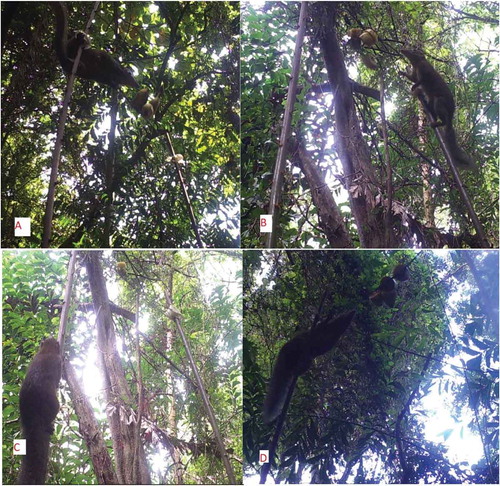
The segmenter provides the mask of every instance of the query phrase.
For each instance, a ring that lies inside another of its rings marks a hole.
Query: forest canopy
[[[55,16],[50,2],[2,2],[2,217],[2,247],[41,247],[43,231],[44,247],[127,248],[239,247],[239,5],[229,2],[100,2],[96,12],[92,10],[95,2],[67,2],[69,31],[84,30],[88,19],[94,17],[90,31],[92,48],[105,52],[131,73],[142,90],[148,90],[149,96],[137,107],[132,106],[139,89],[124,86],[117,90],[103,84],[77,77],[73,86],[57,175],[50,183],[59,142],[56,138],[68,82],[54,51]],[[14,238],[14,217],[31,217],[31,238]],[[144,101],[160,103],[148,120],[141,114]],[[51,187],[55,194],[49,231],[41,225],[47,223]],[[171,159],[173,153],[183,155],[180,164]]]
[[[458,7],[449,2],[308,2],[304,23],[299,23],[299,13],[305,2],[268,2],[261,4],[242,3],[242,239],[245,247],[347,248],[352,247],[382,248],[411,247],[485,248],[498,247],[498,2],[467,2]],[[446,134],[446,129],[431,128],[409,80],[402,73],[407,72],[409,61],[400,53],[403,48],[420,49],[451,91],[455,106],[453,125],[459,146],[473,161],[473,170],[458,170],[457,177],[447,161],[436,136]],[[269,214],[278,219],[274,240],[268,245],[267,236],[259,233],[259,216]],[[294,48],[302,29],[305,35],[299,64],[294,65]],[[282,135],[286,109],[292,110],[290,134]],[[366,45],[354,36],[374,32],[375,44]],[[288,100],[288,88],[296,77],[298,85],[295,97]],[[282,149],[286,153],[284,170],[276,169]],[[279,201],[271,198],[282,191]]]
[[[269,473],[275,483],[359,483],[378,484],[407,483],[497,483],[498,476],[498,252],[491,252],[333,251],[247,251],[244,255],[244,429],[245,481],[263,481],[262,466],[258,464],[259,450],[270,450],[278,420],[264,425],[262,418],[263,403],[273,367],[282,346],[332,316],[354,310],[355,317],[332,350],[315,359],[309,370],[298,377]],[[395,265],[408,264],[410,279],[397,283],[394,307],[374,304],[373,295],[382,279],[391,277]],[[294,366],[290,355],[288,366]]]

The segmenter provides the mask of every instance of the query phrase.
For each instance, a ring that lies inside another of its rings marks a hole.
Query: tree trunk
[[[67,360],[64,364],[64,373],[65,379],[69,387],[73,405],[78,418],[79,426],[79,430],[86,442],[98,484],[118,484],[118,482],[109,453],[97,422],[94,415],[92,407],[84,393],[76,376],[73,367]]]
[[[85,259],[87,272],[97,320],[97,341],[101,367],[104,379],[104,387],[106,399],[106,410],[110,427],[115,460],[116,475],[120,484],[150,484],[151,482],[145,454],[142,444],[139,449],[139,470],[134,469],[136,426],[134,420],[129,420],[132,416],[136,417],[137,411],[132,408],[133,402],[133,397],[126,380],[120,357],[116,349],[116,340],[107,290],[100,261],[101,252],[88,252]]]
[[[313,15],[315,23],[321,26],[320,43],[334,98],[336,137],[336,145],[343,168],[351,205],[351,209],[357,225],[360,242],[362,247],[371,248],[379,248],[385,245],[383,213],[377,208],[375,197],[378,192],[378,182],[370,158],[369,148],[361,133],[359,120],[356,113],[352,93],[352,85],[347,74],[343,56],[337,40],[337,34],[335,25],[338,6],[335,2],[317,2]]]
[[[302,171],[306,177],[313,201],[318,210],[318,214],[319,224],[328,240],[329,244],[331,248],[352,248],[353,245],[344,221],[332,194],[330,189],[326,184],[317,166],[306,151],[301,145],[292,150],[295,154]]]

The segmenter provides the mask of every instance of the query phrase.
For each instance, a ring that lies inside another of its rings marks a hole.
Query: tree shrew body
[[[354,317],[355,311],[350,311],[333,318],[324,320],[311,330],[300,333],[285,344],[281,349],[275,363],[264,404],[263,417],[265,423],[270,423],[278,417],[282,410],[291,386],[295,378],[303,374],[309,370],[315,358],[330,351],[345,331]]]
[[[21,388],[19,397],[20,415],[23,435],[26,440],[26,454],[22,459],[21,469],[18,484],[45,484],[49,453],[50,437],[53,432],[53,423],[59,410],[59,403],[57,397],[57,390],[61,376],[61,370],[62,366],[59,343],[56,339],[50,338],[42,342],[40,349],[31,362]]]
[[[442,136],[448,151],[451,155],[453,164],[460,169],[470,170],[474,169],[474,164],[471,158],[458,145],[455,131],[452,122],[455,109],[455,104],[452,92],[442,77],[426,59],[423,53],[419,51],[406,49],[402,49],[401,52],[410,62],[412,67],[411,71],[402,73],[409,79],[414,82],[411,91],[416,96],[421,93],[424,97],[428,108],[435,120],[431,125],[434,127],[443,127],[441,131]]]

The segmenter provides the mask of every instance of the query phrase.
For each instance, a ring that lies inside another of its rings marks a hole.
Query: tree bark
[[[86,442],[98,484],[118,484],[118,482],[108,450],[98,424],[95,418],[92,407],[89,402],[83,391],[72,366],[69,361],[65,361],[64,366],[64,373],[65,379],[69,387],[73,405],[78,418],[79,426],[79,430]]]
[[[321,32],[320,43],[334,98],[336,137],[336,143],[338,154],[342,164],[349,193],[351,209],[357,225],[360,242],[362,247],[371,248],[378,248],[383,247],[385,242],[383,218],[379,217],[382,212],[378,210],[375,197],[378,192],[379,185],[370,158],[369,148],[361,133],[359,120],[356,113],[352,93],[352,84],[348,76],[344,61],[343,55],[337,40],[337,34],[335,25],[338,6],[335,2],[318,2],[314,11],[314,19],[317,25],[321,25]]]
[[[318,214],[319,224],[328,240],[330,247],[335,248],[352,248],[353,244],[348,232],[344,221],[332,194],[330,189],[326,184],[317,166],[303,147],[300,145],[294,150],[295,156],[305,176],[308,183],[313,201],[318,210]]]

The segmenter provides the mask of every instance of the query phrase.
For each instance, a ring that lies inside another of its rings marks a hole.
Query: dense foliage
[[[477,172],[461,172],[466,190],[491,246],[498,246],[498,52],[498,4],[493,2],[467,2],[460,11],[447,2],[337,2],[329,11],[323,2],[313,2],[310,7],[299,75],[299,88],[293,117],[292,137],[306,148],[321,181],[313,187],[297,160],[297,153],[292,142],[288,159],[279,225],[279,247],[330,247],[317,204],[313,199],[316,192],[331,191],[342,216],[338,224],[346,225],[354,246],[361,246],[359,228],[346,188],[351,198],[365,190],[367,212],[384,213],[388,197],[392,196],[393,210],[390,242],[376,247],[485,247],[478,239],[469,214],[432,132],[418,115],[419,105],[410,94],[410,83],[400,73],[408,64],[399,53],[402,46],[424,49],[428,59],[442,75],[454,94],[457,107],[454,122],[460,144],[477,164]],[[285,104],[297,31],[300,2],[268,2],[262,7],[242,4],[242,239],[245,247],[263,246],[258,224],[260,214],[269,214],[268,203]],[[353,123],[359,124],[376,178],[365,186],[362,174],[346,174],[338,137],[333,141],[339,121],[328,81],[320,38],[333,23],[343,59],[334,69],[346,69],[352,83],[356,117]],[[348,29],[369,27],[378,31],[379,41],[374,47],[357,52],[349,44]],[[388,150],[384,146],[379,95],[383,79],[388,133]],[[376,62],[376,70],[369,69],[363,64],[360,53]],[[389,178],[387,159],[393,169]]]
[[[93,47],[106,50],[132,70],[139,85],[160,97],[160,107],[153,120],[144,120],[129,104],[137,90],[123,87],[118,93],[92,81],[76,80],[67,119],[57,186],[51,247],[132,247],[165,248],[198,246],[175,164],[169,162],[169,136],[176,153],[182,154],[188,165],[182,169],[186,188],[203,244],[209,247],[236,247],[239,240],[239,5],[228,2],[101,2],[90,31]],[[2,2],[2,213],[4,220],[2,239],[4,247],[40,247],[49,172],[67,79],[58,63],[53,48],[55,17],[47,2]],[[83,29],[93,7],[93,2],[68,2],[70,29]],[[31,217],[32,238],[23,239],[13,237],[13,217]]]
[[[275,481],[294,483],[446,483],[453,482],[485,483],[498,481],[498,256],[497,252],[471,253],[390,252],[386,251],[301,251],[271,252],[249,251],[244,254],[244,429],[245,477],[249,480],[259,472],[258,451],[267,449],[275,427],[263,425],[261,414],[266,387],[278,351],[296,332],[310,329],[316,318],[355,309],[355,319],[332,351],[316,360],[311,369],[299,378],[288,412],[271,472]],[[411,279],[398,285],[395,308],[375,307],[369,300],[370,293],[377,287],[382,276],[391,275],[392,268],[402,261],[410,264]],[[475,458],[451,459],[447,449],[458,443],[463,450],[476,451]],[[433,417],[441,417],[437,426]]]
[[[164,286],[171,289],[174,303],[184,317],[182,324],[203,383],[208,395],[237,479],[241,481],[241,339],[241,258],[238,254],[151,252],[105,253],[103,263],[110,298],[125,312],[114,315],[118,349],[133,398],[137,401],[137,367],[134,324],[127,315],[134,315],[137,292],[140,296],[141,366],[145,405],[142,435],[153,482],[157,484],[174,483],[173,472],[187,484],[224,484],[227,479],[207,416],[186,356],[186,351],[173,323],[165,314]],[[12,440],[20,438],[18,402],[19,389],[28,365],[42,338],[57,335],[68,253],[3,251],[3,482],[12,484],[16,480],[19,462],[11,453]],[[106,440],[109,440],[101,378],[95,340],[95,320],[85,271],[80,267],[76,274],[70,324],[65,343],[65,352],[78,374]],[[49,471],[51,481],[60,484],[92,484],[96,482],[66,384],[63,378],[59,395],[61,409],[56,420]],[[116,261],[126,262],[126,270],[116,273]]]

